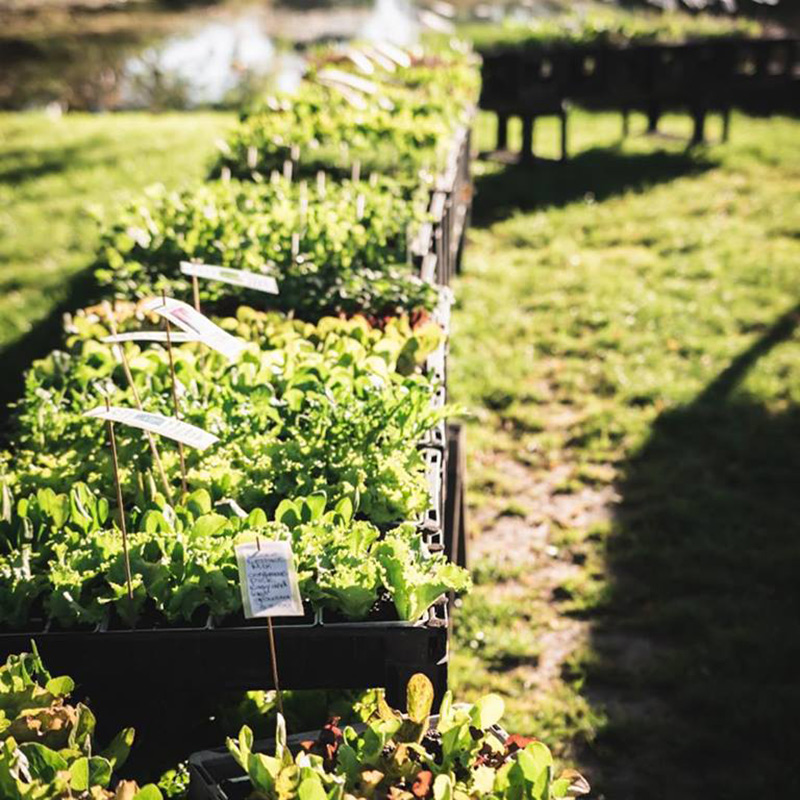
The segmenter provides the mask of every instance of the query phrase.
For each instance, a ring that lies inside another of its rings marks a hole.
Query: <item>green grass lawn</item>
[[[215,147],[214,142],[232,123],[233,115],[206,113],[153,115],[142,113],[103,115],[71,114],[54,120],[40,113],[0,114],[0,367],[6,379],[0,400],[12,399],[19,384],[7,380],[11,372],[16,376],[35,354],[51,350],[57,329],[59,311],[77,305],[85,285],[76,277],[91,263],[99,229],[90,212],[93,208],[111,208],[127,196],[136,196],[144,186],[157,181],[176,186],[203,176]]]
[[[469,476],[478,587],[458,615],[453,677],[462,698],[491,688],[506,695],[511,727],[539,736],[595,781],[593,796],[612,798],[752,798],[774,792],[798,797],[800,778],[789,766],[796,758],[800,712],[800,330],[800,121],[735,117],[731,144],[684,153],[681,140],[637,136],[620,145],[618,115],[572,115],[572,161],[565,165],[544,162],[530,169],[479,164],[475,215],[453,325],[451,376],[454,398],[471,408]],[[555,155],[556,129],[546,121],[536,133],[542,154]],[[669,116],[662,127],[667,134],[689,136],[688,119]],[[483,118],[479,139],[485,149],[492,145],[489,121]]]

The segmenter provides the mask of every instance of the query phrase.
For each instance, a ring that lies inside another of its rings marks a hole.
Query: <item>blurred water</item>
[[[0,31],[0,108],[19,108],[55,105],[65,108],[96,110],[131,108],[187,108],[209,106],[237,106],[265,88],[292,90],[304,72],[304,58],[296,46],[320,40],[362,38],[408,44],[417,39],[419,28],[414,7],[409,0],[380,0],[319,6],[306,2],[253,2],[241,2],[166,12],[155,6],[142,6],[123,12],[95,12],[83,19],[74,15],[66,22],[61,18],[29,33]]]

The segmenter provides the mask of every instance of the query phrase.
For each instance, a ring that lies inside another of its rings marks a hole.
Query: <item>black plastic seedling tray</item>
[[[470,172],[471,146],[471,131],[468,125],[457,131],[446,167],[436,180],[432,191],[428,210],[433,220],[421,226],[412,248],[413,258],[422,279],[446,287],[456,272],[471,207],[472,191]]]
[[[141,733],[130,767],[133,775],[154,779],[152,770],[165,769],[183,753],[203,745],[217,725],[208,718],[223,693],[273,688],[266,620],[229,627],[215,626],[210,619],[204,627],[124,630],[60,631],[0,633],[0,659],[30,649],[32,638],[53,675],[69,674],[78,680],[77,696],[88,699],[99,721],[98,736],[106,741],[123,727],[132,726]],[[446,600],[442,600],[422,622],[408,623],[390,621],[354,623],[318,620],[316,624],[289,624],[289,620],[276,620],[274,631],[280,682],[283,689],[346,689],[385,688],[390,702],[400,706],[408,679],[419,671],[429,676],[440,699],[447,687],[449,633]]]
[[[191,754],[188,763],[190,782],[187,800],[247,800],[252,791],[249,779],[225,747],[201,751]],[[316,740],[319,731],[310,731],[288,736],[287,744],[294,754],[300,750],[303,742]],[[253,751],[272,755],[275,750],[275,739],[255,741]],[[496,724],[491,730],[500,741],[505,742],[509,734]],[[428,723],[432,728],[438,723],[439,715],[433,715]],[[353,725],[359,733],[366,726],[362,725]]]

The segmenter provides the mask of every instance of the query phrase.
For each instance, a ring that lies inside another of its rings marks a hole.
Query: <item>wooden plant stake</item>
[[[145,431],[146,437],[164,489],[168,502],[173,503],[172,494],[155,440],[155,438],[151,432]],[[123,343],[119,343],[118,347],[126,379],[133,395],[135,404],[138,410],[143,411],[141,400],[132,375]],[[111,308],[106,303],[106,308],[109,325],[112,335],[117,336],[117,329]]]
[[[171,337],[171,326],[169,320],[165,319],[166,340],[169,359],[171,378],[171,390],[174,410],[176,418],[180,420],[181,418],[177,389],[177,381]],[[183,443],[179,441],[178,448],[181,472],[181,482],[182,500],[188,492],[187,483],[185,457]],[[162,289],[162,300],[166,306],[166,294]]]
[[[351,176],[351,180],[354,184],[360,182],[361,164],[360,160],[356,159],[352,165]]]
[[[284,161],[283,170],[283,176],[288,182],[292,183],[293,169],[293,162],[288,159]]]
[[[271,664],[273,681],[275,687],[277,703],[279,712],[285,718],[279,681],[278,672],[276,650],[272,617],[268,615],[267,619],[268,635],[269,640]],[[256,544],[259,551],[261,550],[260,537],[256,536]]]
[[[271,659],[273,678],[276,691],[276,696],[278,708],[281,715],[285,717],[282,701],[282,697],[279,683],[276,652],[273,625],[271,617],[267,617]]]
[[[198,313],[202,313],[200,304],[199,285],[198,278],[195,274],[191,276],[192,282],[193,304],[195,309]]]
[[[119,520],[123,541],[123,548],[128,596],[132,612],[133,608],[133,598],[131,570],[126,527],[122,490],[119,474],[118,459],[114,427],[114,423],[110,420],[107,420],[107,425],[111,449],[112,457],[113,474],[115,483],[119,516]],[[105,402],[107,412],[111,407],[106,396]]]
[[[326,173],[321,170],[317,172],[316,182],[317,186],[317,191],[319,198],[324,200],[326,196]]]
[[[292,261],[295,262],[299,259],[300,234],[297,232],[292,233],[291,250]]]

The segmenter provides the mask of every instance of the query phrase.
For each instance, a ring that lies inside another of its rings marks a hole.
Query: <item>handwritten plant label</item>
[[[231,284],[262,292],[274,294],[278,293],[278,284],[273,277],[248,271],[228,268],[206,264],[180,261],[180,269],[183,274]]]
[[[105,343],[121,343],[129,341],[134,341],[167,342],[167,335],[166,331],[134,331],[106,336],[101,341]],[[170,331],[169,340],[173,343],[183,343],[199,341],[199,337],[193,334],[180,331]]]
[[[248,543],[235,547],[245,618],[284,616],[302,616],[304,612],[299,590],[298,579],[290,543],[286,541],[262,541],[257,543]]]
[[[167,319],[185,332],[195,335],[197,339],[223,355],[230,360],[235,360],[246,347],[247,343],[225,331],[187,303],[171,298],[151,298],[144,301],[142,305],[146,310],[154,312]]]
[[[218,441],[218,437],[195,426],[181,421],[174,417],[169,417],[156,413],[147,412],[132,408],[113,406],[108,407],[100,406],[84,413],[84,416],[102,419],[123,424],[163,436],[199,450],[204,450]]]

